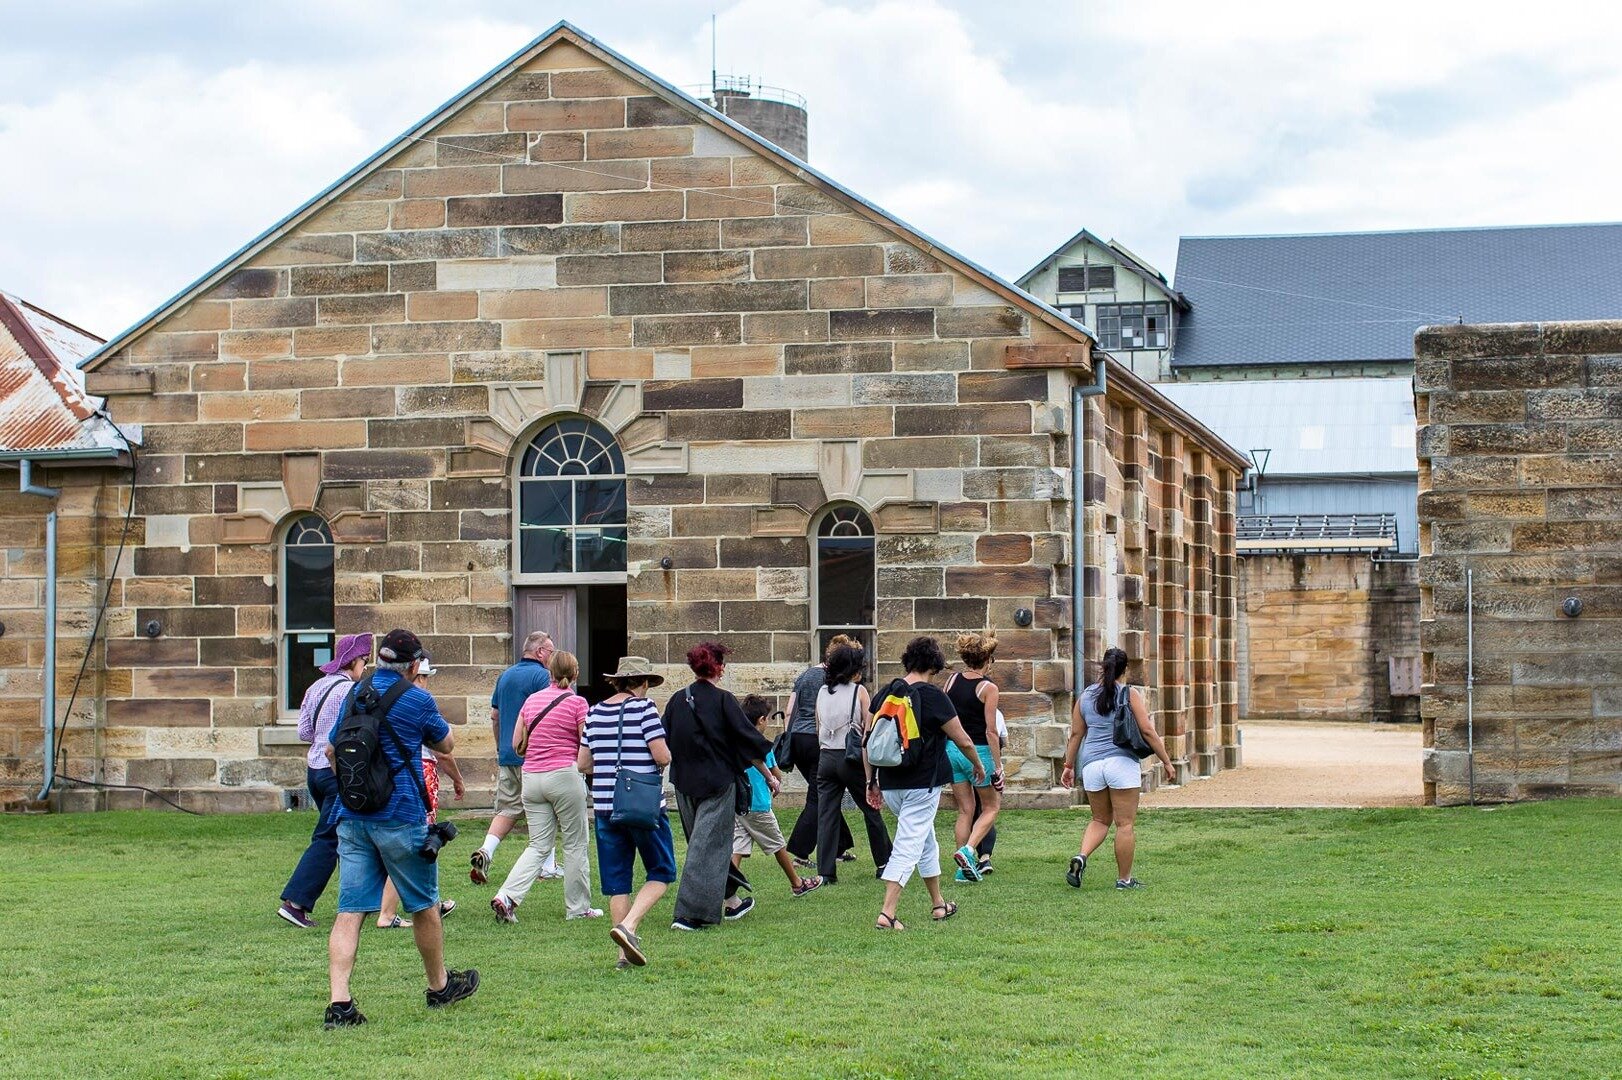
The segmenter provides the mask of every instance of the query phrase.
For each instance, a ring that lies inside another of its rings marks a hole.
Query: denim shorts
[[[344,818],[338,824],[338,850],[340,885],[338,907],[339,913],[368,913],[380,910],[385,879],[394,881],[405,912],[410,915],[438,904],[437,863],[423,859],[419,853],[427,833],[427,823],[371,822]]]
[[[647,881],[673,883],[676,879],[677,868],[672,835],[667,814],[660,814],[656,828],[649,830],[634,830],[611,824],[608,813],[596,812],[594,816],[599,878],[604,896],[628,895],[632,893],[634,861],[640,855]]]
[[[947,749],[948,758],[952,771],[952,779],[954,783],[973,783],[973,764],[954,743],[949,743]],[[991,775],[994,770],[991,754],[988,746],[976,745],[977,755],[985,773],[985,778],[978,786],[983,788],[991,786]]]

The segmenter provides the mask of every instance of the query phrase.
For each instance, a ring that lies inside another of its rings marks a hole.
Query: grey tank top
[[[1081,708],[1087,727],[1079,755],[1078,769],[1093,762],[1117,756],[1124,757],[1136,762],[1137,758],[1129,751],[1115,745],[1113,729],[1113,702],[1105,702],[1103,715],[1099,714],[1098,699],[1101,687],[1096,683],[1084,689],[1081,699]]]

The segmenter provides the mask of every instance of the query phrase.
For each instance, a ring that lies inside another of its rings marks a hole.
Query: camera
[[[428,826],[426,837],[418,854],[427,861],[436,862],[441,848],[457,836],[458,830],[453,822],[437,822]]]

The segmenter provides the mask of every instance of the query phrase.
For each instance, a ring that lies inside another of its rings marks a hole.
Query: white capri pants
[[[935,833],[935,821],[941,796],[941,788],[891,789],[883,792],[884,803],[897,819],[891,854],[882,874],[883,880],[896,882],[904,887],[915,870],[923,878],[938,877],[941,872],[940,852]]]
[[[1140,789],[1142,784],[1142,775],[1139,762],[1129,757],[1114,755],[1083,765],[1082,774],[1083,787],[1087,791],[1100,791],[1106,789]]]

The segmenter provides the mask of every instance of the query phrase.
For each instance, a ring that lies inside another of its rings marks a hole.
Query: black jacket
[[[734,695],[707,682],[699,681],[673,695],[662,716],[671,755],[670,779],[677,792],[698,800],[732,789],[754,760],[764,760],[772,744],[748,721]],[[691,694],[693,706],[689,707],[687,695]]]

